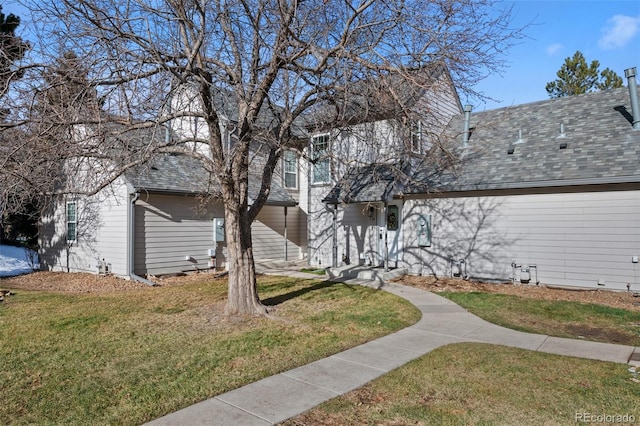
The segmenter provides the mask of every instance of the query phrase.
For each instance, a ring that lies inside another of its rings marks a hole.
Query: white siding
[[[373,122],[358,124],[346,129],[335,129],[331,131],[332,142],[333,182],[328,185],[309,185],[308,170],[302,167],[299,203],[308,213],[308,261],[311,265],[322,266],[330,266],[333,258],[333,206],[324,205],[321,200],[328,194],[332,187],[350,167],[376,162],[396,164],[405,152],[405,138],[409,137],[406,129],[396,120],[381,120]],[[360,253],[364,252],[366,257],[377,251],[379,234],[375,225],[368,224],[370,218],[362,216],[363,204],[353,206],[339,206],[337,218],[337,230],[338,264],[341,263],[343,255],[348,256],[352,264],[358,262]],[[453,116],[461,113],[457,96],[448,76],[444,75],[432,85],[415,106],[421,121],[425,126],[426,136],[423,140],[423,152],[427,151]],[[402,242],[402,233],[396,237]],[[307,169],[313,166],[307,165]]]
[[[97,273],[99,259],[111,265],[111,271],[117,276],[127,276],[127,233],[128,201],[126,186],[120,180],[116,182],[96,195],[89,197],[67,197],[58,201],[49,213],[43,217],[40,241],[41,253],[41,268],[50,270]],[[67,248],[66,240],[66,201],[75,201],[77,205],[77,241]]]
[[[449,257],[466,260],[469,275],[473,277],[509,280],[512,274],[511,263],[536,266],[540,283],[584,287],[597,287],[600,281],[608,289],[626,290],[627,282],[638,291],[640,284],[640,266],[631,262],[631,257],[640,255],[640,191],[610,191],[599,192],[540,194],[421,200],[406,201],[405,206],[405,264],[415,273],[449,274]],[[408,212],[412,212],[416,215],[422,212],[433,214],[433,247],[426,249],[416,248],[415,221]]]
[[[333,246],[333,206],[327,205],[321,202],[322,197],[330,190],[330,186],[324,185],[320,187],[312,186],[309,206],[308,235],[308,263],[315,266],[324,267],[332,266]]]

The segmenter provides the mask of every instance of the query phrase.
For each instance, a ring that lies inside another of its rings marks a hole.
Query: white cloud
[[[616,15],[607,20],[607,25],[602,30],[602,35],[598,42],[599,47],[603,49],[608,50],[624,47],[638,32],[640,29],[640,17],[634,17],[622,15]]]
[[[549,45],[546,49],[547,53],[549,56],[553,56],[557,53],[564,47],[563,45],[558,43],[556,43]]]

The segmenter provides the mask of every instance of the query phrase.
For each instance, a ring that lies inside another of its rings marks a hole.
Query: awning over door
[[[361,203],[387,201],[396,193],[399,186],[401,177],[404,174],[395,166],[387,164],[372,164],[364,166],[351,168],[345,175],[331,190],[328,194],[322,201],[329,204],[350,203]]]

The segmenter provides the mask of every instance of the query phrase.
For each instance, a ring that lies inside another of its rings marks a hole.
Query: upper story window
[[[75,242],[77,239],[77,206],[76,202],[68,202],[66,205],[66,238],[67,242]]]
[[[423,123],[419,120],[411,123],[410,134],[410,147],[411,151],[418,153],[422,151],[423,139],[424,135],[423,134]]]
[[[330,170],[329,147],[329,134],[314,136],[311,143],[311,159],[314,161],[313,168],[311,175],[311,183],[313,184],[330,183]]]
[[[298,165],[298,157],[295,151],[285,151],[283,157],[283,179],[285,188],[290,189],[297,189]]]

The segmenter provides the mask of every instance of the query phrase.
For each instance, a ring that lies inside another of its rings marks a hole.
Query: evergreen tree
[[[20,23],[20,18],[13,14],[5,15],[2,11],[2,5],[0,5],[0,99],[8,91],[9,83],[13,80],[21,77],[23,73],[18,70],[13,69],[13,64],[23,58],[25,53],[30,45],[14,34]],[[8,185],[3,182],[0,191],[0,241],[4,241],[5,224],[9,224],[13,236],[21,236],[24,234],[20,225],[16,223],[19,218],[15,215],[11,215],[8,209],[8,198],[11,198],[14,193]],[[4,156],[4,150],[7,141],[14,137],[9,130],[4,129],[0,131],[0,158]],[[4,120],[11,111],[0,103],[0,121]],[[33,231],[31,228],[28,233],[29,243],[32,243]],[[2,166],[6,169],[10,166],[5,162]]]
[[[546,90],[551,98],[555,98],[580,94],[600,90],[622,87],[623,83],[622,78],[609,68],[604,69],[601,73],[599,70],[600,65],[599,61],[595,60],[588,64],[584,56],[580,51],[576,51],[573,57],[567,57],[564,63],[556,74],[558,78],[551,82],[547,83]]]
[[[89,71],[74,51],[66,51],[58,58],[52,66],[45,71],[43,77],[46,84],[38,98],[37,111],[42,116],[46,116],[52,125],[62,125],[69,128],[68,123],[96,113],[99,109],[96,89],[89,84]]]
[[[12,65],[17,61],[21,60],[29,47],[29,44],[25,42],[19,37],[15,36],[15,32],[20,23],[20,18],[13,14],[5,15],[2,11],[2,7],[0,4],[0,96],[7,92],[8,84],[11,80],[21,77],[21,73],[12,69]]]

